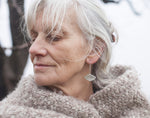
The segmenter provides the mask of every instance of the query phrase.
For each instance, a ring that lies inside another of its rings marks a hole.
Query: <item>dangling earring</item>
[[[85,76],[85,79],[89,81],[92,81],[96,79],[96,77],[94,75],[90,74],[89,74]]]
[[[96,79],[96,77],[94,75],[90,74],[89,74],[85,76],[85,79],[89,81],[92,81]],[[89,68],[90,70],[91,73],[91,64]]]

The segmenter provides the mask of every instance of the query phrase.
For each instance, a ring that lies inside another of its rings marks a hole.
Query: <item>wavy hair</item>
[[[57,28],[58,33],[61,29],[61,28],[64,18],[67,14],[70,8],[75,10],[76,15],[77,22],[76,20],[76,22],[78,26],[81,30],[84,36],[85,36],[93,51],[101,57],[99,59],[92,67],[91,73],[94,74],[99,80],[102,73],[106,73],[109,69],[109,67],[112,51],[112,42],[117,42],[118,36],[116,31],[111,23],[107,18],[105,14],[101,8],[101,4],[99,0],[34,0],[34,1],[29,8],[29,9],[25,17],[25,21],[27,28],[27,32],[30,38],[30,34],[29,32],[33,27],[36,22],[36,18],[38,14],[42,12],[42,21],[44,21],[42,25],[45,27],[51,26],[51,29],[49,33],[50,33],[55,29]],[[51,24],[49,24],[49,20],[51,20]]]

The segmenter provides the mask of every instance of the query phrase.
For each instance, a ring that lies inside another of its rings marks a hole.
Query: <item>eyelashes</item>
[[[30,32],[30,37],[31,41],[30,39],[30,44],[32,44],[35,40],[37,38],[38,34],[36,31],[32,30]]]
[[[55,35],[57,36],[48,35],[47,37],[46,35],[46,40],[53,42],[51,41],[56,42],[57,42],[61,40],[63,38],[61,36]]]
[[[51,43],[59,42],[59,41],[63,39],[62,35],[56,34],[50,33],[52,34],[47,34],[43,32],[41,33],[43,33],[41,37],[42,38],[47,41]],[[36,30],[31,30],[30,33],[30,45],[32,45],[34,41],[38,38],[39,32],[35,31]]]
[[[46,36],[42,38],[46,40],[46,41],[53,42],[57,42],[63,39],[62,38],[62,37],[58,35],[54,36],[50,35],[46,35]],[[31,39],[29,43],[30,43],[31,46],[36,39],[37,39],[38,35],[38,33],[33,33],[33,31],[31,35],[30,33],[30,39]]]

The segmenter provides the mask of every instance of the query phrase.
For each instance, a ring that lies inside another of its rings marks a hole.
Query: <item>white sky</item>
[[[115,64],[119,64],[130,65],[134,66],[137,70],[139,74],[139,77],[141,81],[142,85],[142,89],[146,94],[149,99],[150,99],[150,63],[150,34],[150,1],[148,0],[132,0],[137,11],[141,12],[142,16],[138,16],[134,15],[127,3],[126,0],[122,0],[122,1],[119,5],[109,4],[105,5],[107,4],[102,5],[102,6],[106,13],[117,29],[119,33],[119,41],[115,46],[114,44],[114,49],[112,63]],[[1,0],[0,9],[0,44],[1,44],[5,47],[9,47],[11,46],[10,37],[9,27],[8,16],[8,10],[6,2],[6,0]],[[31,73],[33,73],[32,69],[32,65],[30,61],[29,60],[25,70],[24,75],[25,76]],[[26,9],[27,7],[31,1],[32,0],[26,0]],[[8,56],[11,52],[7,51]]]

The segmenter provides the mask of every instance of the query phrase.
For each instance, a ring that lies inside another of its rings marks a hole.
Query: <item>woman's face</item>
[[[69,81],[73,81],[78,77],[84,77],[87,73],[88,67],[85,61],[87,59],[83,58],[87,55],[87,43],[81,31],[76,24],[75,19],[75,18],[71,13],[66,19],[65,17],[62,27],[62,31],[58,33],[52,42],[50,42],[51,38],[52,36],[53,38],[53,33],[48,35],[47,34],[47,30],[49,29],[43,29],[42,27],[41,20],[42,22],[42,17],[40,14],[37,18],[37,20],[33,28],[30,32],[31,37],[33,41],[33,42],[29,50],[30,55],[32,63],[33,63],[34,71],[34,78],[37,84],[46,86],[57,85],[69,82]]]

